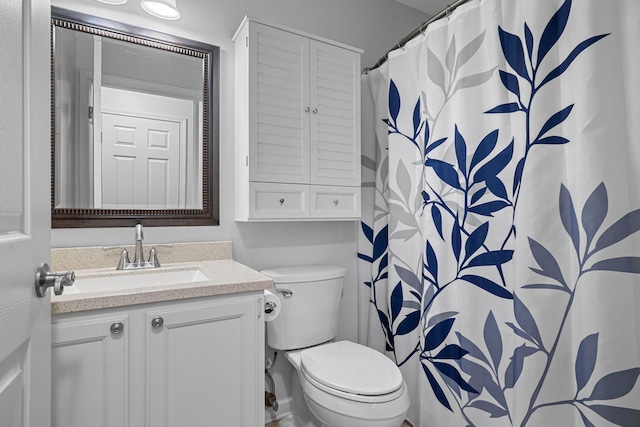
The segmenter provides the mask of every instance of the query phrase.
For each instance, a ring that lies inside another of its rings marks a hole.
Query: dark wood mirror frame
[[[52,228],[81,228],[126,227],[140,223],[146,226],[208,226],[219,225],[219,47],[113,21],[52,6],[51,45],[51,223]],[[138,210],[55,208],[55,48],[54,27],[65,28],[202,58],[204,62],[203,101],[203,174],[203,209]]]

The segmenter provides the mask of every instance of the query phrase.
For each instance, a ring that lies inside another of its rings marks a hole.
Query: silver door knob
[[[163,318],[159,316],[157,316],[153,318],[151,322],[151,326],[156,329],[160,328],[163,326],[164,322]]]
[[[41,264],[36,273],[35,284],[36,293],[38,297],[44,297],[48,288],[53,286],[55,295],[60,295],[63,293],[64,287],[73,285],[75,280],[75,273],[71,271],[60,273],[51,272],[49,265],[46,263]]]

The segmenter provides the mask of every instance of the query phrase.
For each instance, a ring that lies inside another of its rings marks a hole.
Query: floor
[[[278,427],[278,422],[276,421],[265,425],[265,427]],[[405,421],[402,425],[401,427],[412,427],[412,426],[409,422]]]

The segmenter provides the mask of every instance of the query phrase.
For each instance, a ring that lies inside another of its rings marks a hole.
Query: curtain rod
[[[388,56],[391,51],[401,48],[417,36],[423,33],[430,24],[446,16],[448,17],[455,9],[465,3],[466,3],[472,0],[457,0],[427,21],[422,24],[399,42],[382,57],[378,61],[376,64],[369,68],[365,68],[363,71],[365,74],[374,69],[378,68],[388,60]]]

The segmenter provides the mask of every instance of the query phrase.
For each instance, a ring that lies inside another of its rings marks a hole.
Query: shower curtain
[[[360,341],[387,354],[400,367],[413,401],[406,419],[420,427],[491,426],[640,426],[640,100],[640,3],[636,0],[472,0],[390,55],[387,63],[363,76],[363,87],[371,99],[363,101],[363,214],[359,239]]]

